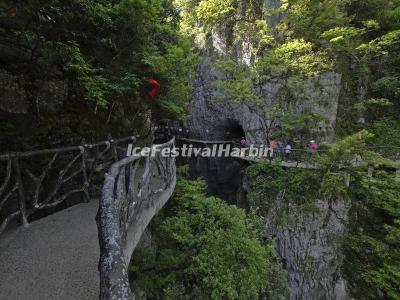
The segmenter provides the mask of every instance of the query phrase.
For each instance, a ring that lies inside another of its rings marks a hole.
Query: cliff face
[[[344,234],[346,227],[347,214],[349,209],[348,204],[342,200],[331,201],[319,200],[315,202],[318,212],[311,213],[303,211],[297,207],[289,205],[286,218],[280,221],[279,217],[283,208],[288,205],[284,199],[278,199],[271,205],[272,209],[265,215],[267,232],[276,239],[276,250],[278,255],[282,260],[288,272],[288,280],[291,291],[290,299],[348,299],[345,282],[342,278],[340,269],[342,264],[341,252],[336,243],[337,239]],[[236,130],[238,126],[242,128],[247,140],[251,143],[265,143],[268,118],[265,114],[265,109],[272,107],[276,100],[276,96],[283,84],[280,80],[268,82],[256,88],[264,102],[259,107],[254,104],[215,100],[216,89],[212,83],[222,75],[213,65],[210,57],[205,56],[201,65],[192,102],[192,116],[187,125],[195,135],[208,140],[227,138],[226,132]],[[340,86],[340,75],[331,73],[321,75],[316,81],[308,80],[306,92],[316,102],[302,103],[295,108],[299,111],[307,107],[323,115],[329,121],[320,125],[323,132],[325,141],[332,141],[334,137],[333,129],[336,123],[336,116]],[[244,188],[237,199],[239,207],[247,207]],[[207,178],[209,186],[218,181],[214,178]]]
[[[261,104],[256,104],[249,101],[237,102],[226,100],[219,100],[221,91],[216,87],[216,82],[224,78],[224,74],[215,65],[215,60],[228,58],[249,65],[257,60],[249,37],[243,36],[237,37],[232,40],[231,31],[226,29],[224,30],[213,30],[202,46],[203,58],[198,71],[198,76],[194,83],[194,91],[191,103],[191,118],[186,124],[194,135],[207,139],[220,139],[229,138],[229,133],[237,138],[240,132],[234,133],[239,127],[250,143],[264,144],[268,135],[274,134],[271,124],[274,118],[271,114],[270,109],[277,105],[278,97],[287,90],[288,78],[277,78],[267,81],[255,80],[253,86],[254,92],[261,100]],[[314,127],[315,137],[321,142],[332,142],[334,138],[334,132],[338,108],[339,97],[341,89],[341,75],[333,72],[326,72],[317,78],[309,79],[302,83],[302,87],[291,89],[290,102],[287,107],[296,115],[304,113],[317,113],[322,117],[322,121]],[[279,7],[281,0],[267,0],[259,2],[263,7],[273,9]],[[280,13],[266,18],[267,22],[272,29],[279,22],[282,16]],[[247,1],[239,1],[238,19],[247,8]],[[279,122],[275,121],[274,126],[280,126]]]
[[[349,299],[346,284],[341,275],[342,255],[337,242],[340,237],[345,233],[349,204],[342,199],[332,200],[316,200],[314,204],[316,209],[311,212],[307,212],[283,199],[276,199],[265,217],[267,233],[276,238],[276,252],[283,262],[288,272],[288,280],[291,290],[290,299]],[[223,78],[223,73],[215,67],[214,59],[228,57],[249,64],[253,59],[250,47],[243,41],[238,42],[229,50],[222,33],[213,33],[207,43],[194,87],[194,92],[191,104],[191,118],[185,123],[193,135],[205,140],[218,140],[230,138],[237,138],[244,135],[249,142],[255,144],[265,144],[272,117],[267,111],[277,103],[279,95],[286,83],[286,79],[278,78],[265,82],[254,82],[254,91],[262,100],[262,104],[217,100],[220,91],[215,86],[216,81]],[[322,74],[317,78],[306,80],[303,91],[294,91],[294,100],[291,108],[294,113],[311,112],[320,114],[324,120],[317,125],[314,131],[320,142],[333,142],[341,84],[341,75],[330,72]],[[236,195],[237,205],[244,207],[252,206],[246,198],[249,187],[248,178],[243,178]],[[279,0],[266,1],[268,6],[277,7]],[[267,21],[272,27],[279,19],[278,15]],[[206,179],[209,184],[218,180],[210,177]],[[285,212],[284,219],[281,215]]]
[[[319,212],[312,213],[303,211],[295,205],[289,205],[285,211],[286,215],[282,216],[282,209],[285,204],[282,199],[277,199],[266,217],[267,223],[267,231],[276,238],[276,250],[278,255],[283,261],[288,274],[288,279],[291,290],[290,299],[349,299],[345,281],[341,276],[342,255],[339,244],[339,239],[345,233],[349,204],[341,199],[331,201],[327,200],[316,200],[315,205]]]
[[[275,238],[275,247],[276,253],[281,260],[288,274],[288,282],[290,289],[290,299],[308,299],[312,300],[327,299],[342,300],[351,298],[347,287],[347,283],[342,275],[343,254],[340,244],[340,240],[346,232],[349,212],[351,205],[350,201],[342,198],[332,199],[318,199],[310,202],[309,207],[297,205],[284,197],[278,197],[272,203],[268,203],[269,210],[264,214],[267,234]],[[256,208],[247,195],[250,190],[250,180],[246,175],[242,181],[237,198],[238,205]]]
[[[255,84],[254,90],[262,100],[260,106],[250,102],[239,102],[217,100],[219,92],[215,85],[216,80],[221,79],[223,74],[214,65],[211,57],[206,54],[199,68],[199,73],[195,83],[195,87],[191,105],[191,118],[187,124],[193,134],[206,139],[225,139],[228,131],[232,133],[234,128],[240,126],[243,130],[249,143],[264,144],[267,137],[267,130],[272,119],[267,110],[272,108],[277,103],[277,96],[285,84],[285,79],[277,79],[260,84]],[[324,73],[319,78],[307,81],[301,98],[307,100],[294,102],[292,109],[295,113],[310,111],[320,114],[324,119],[315,129],[316,133],[321,137],[321,141],[331,142],[334,137],[339,96],[341,84],[341,75],[334,73]]]

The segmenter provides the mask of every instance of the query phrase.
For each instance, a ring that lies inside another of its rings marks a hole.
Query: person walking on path
[[[285,159],[288,160],[289,160],[291,154],[292,148],[291,144],[289,141],[287,144],[286,142],[285,151],[284,149]]]
[[[309,154],[310,152],[310,157],[311,157],[317,154],[318,146],[318,145],[315,140],[313,140],[308,144]]]
[[[316,142],[314,141],[316,140],[312,140],[308,146],[310,150],[315,151],[318,149],[318,146]]]
[[[267,143],[269,160],[272,161],[274,157],[274,150],[275,150],[277,145],[277,141],[273,138],[272,138],[270,139],[269,139]]]

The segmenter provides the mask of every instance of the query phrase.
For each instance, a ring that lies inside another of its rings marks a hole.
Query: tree
[[[17,59],[11,58],[3,68],[24,82],[23,88],[29,102],[29,113],[11,125],[4,134],[11,142],[2,141],[2,145],[11,145],[19,150],[38,144],[42,147],[55,140],[64,140],[79,137],[77,143],[84,137],[88,140],[105,138],[110,133],[115,136],[132,135],[144,135],[148,133],[148,128],[143,128],[149,118],[184,118],[188,112],[187,105],[191,90],[191,84],[196,66],[197,54],[190,41],[178,33],[179,15],[171,0],[123,0],[119,1],[103,0],[70,0],[66,1],[20,0],[6,2],[2,8],[14,12],[6,16],[1,29],[0,52],[4,45],[11,45]],[[146,84],[148,77],[154,77],[160,81],[161,89],[156,102],[147,98]],[[49,83],[57,85],[45,96],[43,91]],[[20,144],[13,139],[19,135],[25,141]],[[9,121],[1,119],[0,127],[4,128]],[[27,128],[35,128],[31,133]]]
[[[264,243],[260,220],[254,215],[247,217],[244,211],[234,206],[228,205],[219,199],[205,196],[205,184],[202,180],[192,181],[180,178],[178,182],[173,198],[160,216],[152,223],[151,231],[155,240],[155,247],[135,252],[130,270],[135,284],[151,299],[249,299],[253,298],[272,299],[284,299],[286,288],[285,284],[286,280],[280,265],[274,256],[272,242]]]

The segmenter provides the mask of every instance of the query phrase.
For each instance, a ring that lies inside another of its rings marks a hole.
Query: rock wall
[[[236,123],[242,127],[246,135],[246,139],[251,143],[261,144],[264,143],[267,137],[267,129],[272,118],[266,111],[274,106],[277,101],[277,95],[285,84],[285,80],[281,79],[272,80],[254,87],[256,92],[262,100],[262,104],[258,105],[251,103],[239,103],[231,101],[216,100],[219,92],[215,85],[216,80],[221,79],[223,74],[214,66],[212,57],[205,55],[199,69],[197,80],[196,78],[194,93],[191,102],[191,118],[186,125],[194,135],[208,140],[215,139],[222,139],[226,138],[226,133],[232,125],[232,123]],[[321,122],[315,130],[322,136],[321,141],[331,142],[334,138],[334,130],[336,123],[337,110],[341,84],[341,75],[333,73],[327,73],[314,80],[308,80],[305,84],[303,99],[308,99],[305,101],[297,101],[293,110],[299,113],[306,110],[321,114],[326,121]]]
[[[311,201],[310,205],[311,209],[291,203],[288,199],[278,198],[269,205],[269,209],[264,215],[266,222],[266,233],[275,238],[275,247],[277,255],[281,258],[288,275],[288,282],[290,289],[290,299],[297,299],[316,300],[325,299],[340,300],[351,299],[346,282],[342,275],[341,269],[343,262],[343,254],[340,245],[341,238],[346,232],[349,211],[351,207],[350,201],[343,199],[327,199]],[[256,208],[247,197],[250,187],[250,181],[248,177],[244,177],[238,193],[238,205]]]
[[[28,110],[28,106],[26,92],[22,87],[23,83],[23,78],[21,77],[14,76],[5,70],[0,68],[0,111],[2,111],[17,114],[25,114]]]
[[[278,78],[264,82],[254,82],[254,92],[263,102],[258,105],[251,103],[241,103],[217,100],[221,92],[215,87],[215,82],[224,77],[222,72],[217,69],[214,62],[218,59],[229,58],[248,65],[257,60],[250,41],[246,36],[235,37],[232,43],[232,31],[227,28],[212,31],[206,39],[204,45],[199,45],[202,49],[203,56],[198,72],[198,76],[194,83],[194,91],[191,103],[191,118],[186,124],[194,135],[201,138],[214,139],[226,138],[226,133],[232,124],[236,124],[242,127],[248,140],[252,143],[265,143],[267,136],[266,132],[272,117],[266,110],[272,108],[277,102],[278,95],[282,92],[287,82],[287,78]],[[304,82],[303,90],[292,90],[293,98],[290,105],[296,115],[306,111],[320,114],[324,120],[314,128],[320,142],[331,142],[334,138],[339,99],[341,88],[341,75],[329,71],[315,79]],[[281,0],[266,0],[258,2],[263,6],[260,11],[266,9],[275,9],[280,6]],[[282,17],[282,12],[271,16],[265,15],[266,21],[273,29]],[[244,1],[239,1],[238,18],[246,11],[248,3]]]
[[[346,283],[341,274],[341,268],[343,259],[339,244],[339,239],[345,233],[349,204],[343,199],[331,200],[316,200],[315,204],[319,211],[315,213],[306,212],[294,204],[284,209],[285,202],[281,199],[276,200],[266,217],[268,233],[276,238],[276,252],[283,261],[288,274],[288,279],[291,290],[290,299],[333,299],[340,300],[349,299]],[[286,210],[282,217],[281,208]]]
[[[309,300],[330,299],[349,299],[346,284],[341,274],[342,254],[336,241],[345,233],[349,205],[344,199],[328,200],[316,200],[314,206],[319,209],[310,213],[294,205],[288,204],[285,199],[276,199],[266,217],[266,229],[270,235],[276,237],[276,252],[283,261],[288,272],[288,280],[291,290],[290,299],[305,299]],[[215,85],[216,80],[223,79],[224,74],[214,66],[217,59],[228,57],[248,64],[255,59],[251,53],[251,47],[243,41],[238,41],[230,50],[225,41],[223,32],[213,32],[206,42],[197,78],[194,83],[194,91],[191,103],[191,117],[185,124],[193,136],[207,140],[222,140],[231,137],[226,134],[234,128],[241,127],[248,141],[255,144],[264,144],[272,117],[267,111],[277,103],[278,97],[287,83],[285,78],[278,78],[264,82],[254,82],[254,91],[262,100],[262,104],[217,100],[220,92]],[[302,91],[293,91],[292,111],[298,114],[306,111],[320,114],[325,119],[314,128],[315,135],[319,137],[319,142],[332,142],[334,138],[339,98],[342,86],[341,75],[331,72],[322,74],[317,78],[306,80]],[[252,204],[248,202],[247,195],[250,184],[245,176],[236,190],[236,194],[230,197],[236,197],[236,204],[246,209]],[[280,0],[266,0],[265,4],[271,7],[278,7]],[[282,16],[277,16],[267,20],[270,26],[274,26]],[[217,178],[212,178],[213,173],[207,173],[207,183],[219,182]],[[281,219],[283,210],[286,212],[285,218]]]
[[[242,171],[247,164],[246,162],[230,158],[212,158],[195,157],[185,158],[179,157],[177,160],[177,165],[188,165],[190,170],[189,178],[194,179],[201,178],[205,180],[207,184],[207,195],[218,197],[230,204],[237,204],[237,200],[236,196],[239,191],[240,183],[242,179]]]

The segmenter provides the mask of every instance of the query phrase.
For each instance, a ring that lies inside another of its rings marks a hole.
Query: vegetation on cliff
[[[372,134],[363,131],[329,146],[325,152],[321,152],[319,156],[314,158],[313,162],[319,169],[305,170],[299,169],[283,170],[279,161],[271,164],[266,160],[247,169],[247,173],[251,179],[251,192],[248,199],[265,214],[270,208],[268,204],[273,203],[275,199],[282,199],[286,204],[297,205],[305,213],[318,213],[318,208],[315,204],[315,199],[323,199],[327,201],[351,201],[352,207],[350,211],[348,233],[342,240],[341,245],[346,255],[343,266],[352,294],[358,299],[376,299],[384,295],[391,299],[398,299],[400,294],[398,283],[400,279],[400,254],[399,250],[400,214],[400,184],[395,182],[394,163],[390,160],[384,158],[381,154],[368,150],[368,141],[374,139]],[[370,165],[378,168],[371,177],[367,176]]]
[[[253,179],[253,190],[251,196],[257,205],[264,207],[268,199],[284,194],[291,201],[310,207],[307,203],[317,197],[331,198],[340,194],[352,200],[349,237],[343,244],[346,249],[346,274],[354,297],[372,299],[381,298],[400,299],[399,285],[400,263],[398,238],[400,206],[399,186],[395,184],[393,174],[385,167],[369,178],[365,168],[351,166],[350,161],[360,156],[371,165],[381,165],[382,157],[367,150],[367,144],[384,146],[379,152],[392,156],[398,153],[400,140],[398,134],[400,110],[400,57],[399,53],[400,33],[400,1],[382,0],[327,0],[323,1],[305,0],[284,0],[274,7],[266,5],[264,1],[203,1],[177,1],[182,13],[181,27],[186,34],[197,37],[197,43],[204,43],[209,35],[218,34],[226,37],[226,56],[235,60],[218,61],[217,66],[227,75],[215,83],[222,92],[222,98],[261,104],[255,88],[258,83],[278,78],[286,81],[286,86],[268,116],[272,115],[283,128],[291,128],[286,115],[292,116],[289,103],[303,103],[305,99],[294,92],[302,89],[309,79],[328,71],[333,71],[341,74],[343,83],[338,111],[336,134],[340,141],[329,148],[327,155],[322,156],[319,161],[321,169],[316,171],[282,171],[279,166],[265,163],[251,167],[249,173]],[[293,129],[302,128],[312,130],[312,120],[319,117],[308,114],[299,118]],[[352,181],[349,188],[344,184],[349,175]],[[240,51],[241,47],[246,47],[246,56]]]
[[[215,197],[207,197],[205,193],[205,183],[201,180],[192,181],[180,177],[173,197],[161,213],[152,222],[150,228],[152,235],[152,245],[136,251],[130,270],[137,291],[144,291],[149,299],[283,299],[287,291],[285,275],[281,265],[275,257],[272,243],[263,233],[263,221],[254,215],[246,216],[246,212]]]
[[[51,144],[67,144],[79,142],[84,136],[88,140],[105,139],[109,133],[117,136],[139,134],[147,134],[145,124],[152,118],[157,120],[168,117],[183,118],[187,113],[187,101],[191,91],[189,82],[197,60],[192,44],[178,33],[178,13],[171,1],[157,0],[130,0],[114,1],[80,0],[58,1],[29,0],[25,1],[5,1],[0,8],[1,36],[0,45],[2,69],[16,78],[18,89],[26,96],[27,114],[15,114],[3,112],[0,122],[2,140],[1,151],[30,149]],[[146,83],[149,77],[155,77],[163,86],[156,101],[147,97]]]
[[[167,118],[184,119],[188,111],[188,102],[198,60],[197,46],[204,47],[212,34],[226,36],[226,54],[216,58],[216,65],[224,75],[214,83],[224,99],[258,105],[263,101],[254,87],[270,80],[280,80],[284,82],[273,107],[265,112],[283,130],[276,135],[283,139],[300,136],[305,139],[315,135],[314,127],[322,119],[318,114],[307,112],[298,115],[291,104],[300,104],[307,100],[302,92],[309,80],[331,71],[341,74],[342,84],[336,132],[338,142],[328,147],[326,153],[318,158],[319,170],[283,170],[280,165],[263,162],[249,168],[247,172],[252,179],[252,190],[249,196],[261,210],[268,210],[268,200],[281,196],[298,205],[307,212],[316,213],[317,209],[311,202],[317,198],[329,200],[339,197],[351,200],[349,233],[342,243],[346,253],[344,270],[353,296],[358,299],[400,299],[400,188],[393,178],[392,165],[380,155],[392,156],[400,149],[400,0],[283,0],[273,7],[260,0],[50,0],[4,0],[0,5],[0,77],[5,97],[0,98],[0,152],[29,150],[57,144],[64,145],[105,138],[109,134],[116,136],[148,133],[150,122]],[[205,196],[204,183],[181,178],[173,200],[152,225],[156,246],[149,251],[136,255],[132,269],[132,277],[150,298],[221,298],[246,299],[257,296],[275,299],[284,295],[283,276],[273,254],[271,241],[261,235],[257,219],[215,198]],[[156,101],[146,96],[146,79],[154,76],[163,86]],[[9,109],[19,96],[21,102],[26,108]],[[383,146],[379,153],[368,150],[368,145]],[[372,177],[367,176],[369,166],[378,166]],[[354,159],[362,157],[363,165],[354,165]]]

